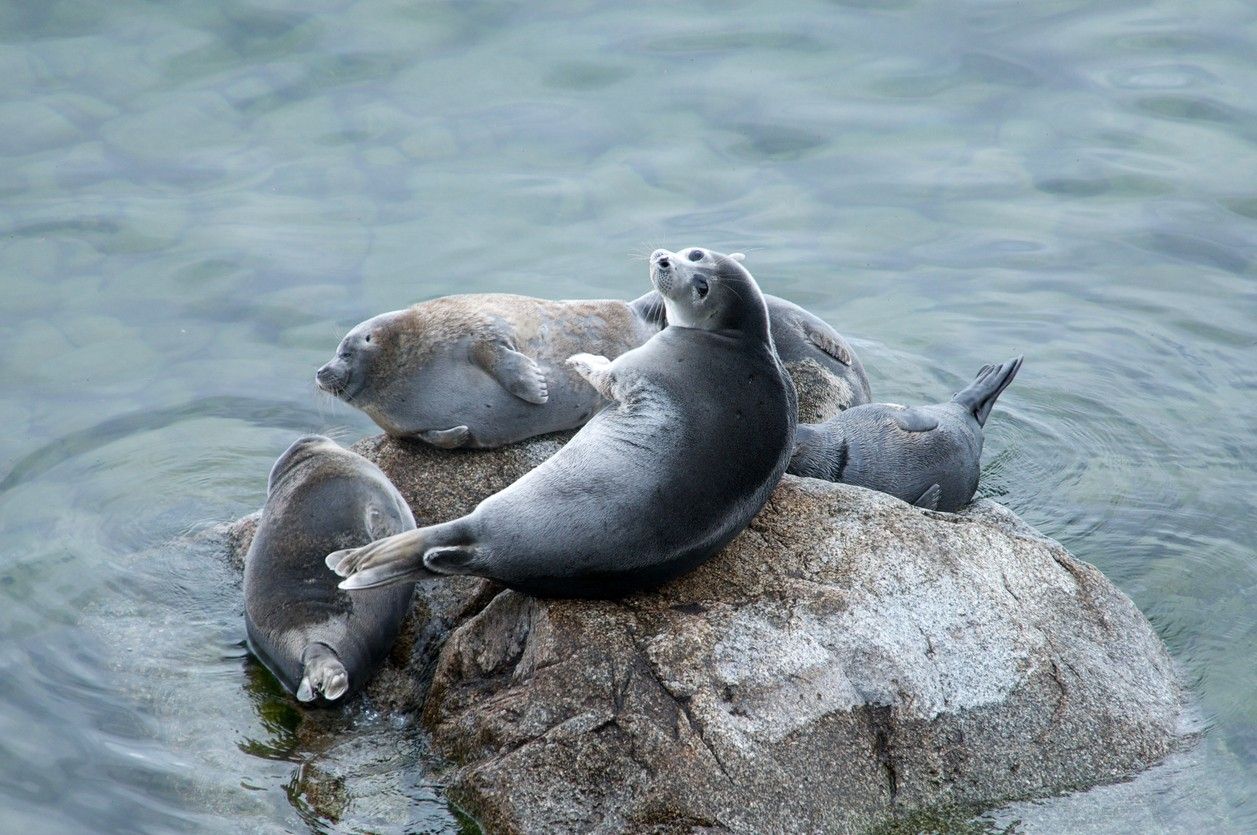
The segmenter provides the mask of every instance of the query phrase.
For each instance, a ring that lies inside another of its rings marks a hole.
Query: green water
[[[371,314],[450,292],[504,290],[556,297],[636,296],[648,286],[644,255],[657,246],[741,249],[765,289],[809,307],[854,340],[879,398],[912,403],[947,397],[981,365],[1025,351],[1027,364],[989,423],[983,489],[1099,567],[1146,611],[1194,686],[1205,733],[1199,746],[1132,783],[1000,812],[1032,832],[1257,831],[1257,570],[1253,472],[1257,359],[1257,8],[1250,2],[873,2],[728,4],[329,2],[60,2],[0,1],[0,559],[0,831],[457,831],[413,722],[379,716],[367,705],[303,718],[245,658],[239,581],[214,553],[167,542],[260,506],[269,465],[296,433],[315,429],[348,442],[373,430],[362,415],[316,394],[311,377],[346,328]],[[344,777],[335,821],[312,808],[310,781],[320,772]]]

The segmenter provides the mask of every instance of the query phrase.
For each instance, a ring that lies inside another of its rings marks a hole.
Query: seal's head
[[[286,476],[312,457],[322,453],[341,449],[333,440],[321,435],[312,434],[303,436],[295,440],[276,461],[271,470],[268,480],[268,493],[273,491],[278,483]]]
[[[763,297],[754,279],[741,262],[744,257],[741,253],[726,255],[699,247],[691,247],[675,253],[664,249],[655,250],[650,259],[651,282],[664,298],[667,320],[670,325],[707,330],[743,330],[767,336],[768,326],[768,313]]]
[[[325,436],[310,433],[297,439],[280,455],[272,467],[268,480],[268,508],[274,502],[281,502],[286,508],[315,504],[320,511],[302,516],[303,534],[340,537],[344,531],[354,530],[364,525],[372,540],[385,522],[401,525],[404,519],[414,520],[404,500],[384,474],[375,465]]]
[[[346,402],[353,402],[363,391],[371,375],[371,369],[381,354],[387,352],[389,342],[393,335],[392,323],[406,311],[396,311],[379,315],[365,321],[354,327],[340,342],[335,357],[316,371],[315,380],[320,389]]]

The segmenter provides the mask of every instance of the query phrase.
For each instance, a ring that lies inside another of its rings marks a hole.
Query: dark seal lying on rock
[[[793,450],[796,409],[795,387],[772,347],[766,304],[753,277],[737,260],[702,248],[690,248],[677,255],[660,249],[652,257],[651,279],[666,301],[670,324],[643,345],[614,359],[578,353],[568,361],[608,403],[558,453],[463,517],[396,534],[363,547],[330,553],[326,565],[344,578],[342,589],[370,588],[437,575],[470,575],[488,578],[534,594],[563,597],[614,597],[660,585],[703,563],[745,528],[766,501],[785,470]]]
[[[1169,656],[1143,615],[1104,576],[990,501],[980,500],[957,514],[931,513],[861,488],[787,476],[749,527],[706,565],[657,591],[614,602],[540,600],[469,577],[422,581],[406,634],[414,649],[407,663],[389,660],[366,691],[376,705],[418,710],[435,746],[452,763],[445,779],[450,795],[494,832],[620,832],[624,831],[857,832],[917,811],[956,805],[984,807],[1118,780],[1159,760],[1176,745],[1183,695]],[[554,435],[494,451],[449,453],[418,443],[372,437],[354,448],[385,470],[420,519],[458,518],[554,453],[565,439]],[[237,529],[237,548],[248,548],[249,521]]]
[[[997,398],[1011,382],[1023,362],[1020,355],[1001,364],[983,366],[973,382],[945,403],[908,407],[885,403],[857,405],[820,424],[800,424],[797,429],[795,450],[789,469],[789,473],[876,489],[923,508],[953,512],[968,504],[976,493],[979,481],[984,424]]]
[[[323,569],[323,557],[329,549],[359,545],[416,527],[407,504],[377,466],[323,436],[309,435],[296,440],[276,461],[269,476],[267,500],[245,561],[243,586],[248,643],[252,652],[300,701],[335,700],[365,683],[391,646],[411,606],[412,588],[401,588],[352,592],[341,591]]]

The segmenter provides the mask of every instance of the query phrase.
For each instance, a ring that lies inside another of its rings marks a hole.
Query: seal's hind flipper
[[[997,365],[986,365],[981,368],[971,384],[953,396],[953,400],[969,410],[980,426],[984,425],[995,402],[1002,392],[1012,381],[1022,364],[1024,357],[1020,355]]]
[[[534,360],[502,341],[481,342],[472,349],[473,360],[513,395],[527,402],[540,405],[548,402],[548,385],[544,373]]]
[[[892,418],[898,427],[903,431],[913,433],[931,431],[938,427],[937,419],[918,409],[908,408],[893,412]]]
[[[940,485],[936,483],[923,492],[913,503],[914,506],[930,510],[937,510],[938,505],[941,498],[941,490]]]
[[[418,433],[420,439],[434,446],[444,449],[452,449],[467,446],[471,438],[469,427],[462,425],[448,429],[442,430],[430,430]]]
[[[826,332],[807,320],[801,320],[797,322],[797,326],[807,340],[824,353],[836,361],[848,367],[853,366],[853,358],[850,352],[839,340],[835,339],[833,334]]]
[[[429,570],[441,574],[461,575],[467,574],[470,566],[477,556],[476,546],[466,545],[464,546],[443,546],[434,548],[426,552],[424,556],[424,564]]]
[[[321,642],[308,644],[302,655],[303,675],[296,696],[302,702],[312,702],[318,695],[322,695],[327,701],[337,700],[347,692],[349,685],[348,674],[334,649]]]

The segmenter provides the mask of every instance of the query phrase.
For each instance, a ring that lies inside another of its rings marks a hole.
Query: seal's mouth
[[[658,291],[666,297],[670,298],[675,283],[674,254],[665,249],[658,249],[652,253],[650,261],[650,276],[652,284]]]
[[[348,393],[351,374],[348,369],[337,369],[333,363],[328,363],[317,370],[315,376],[316,385],[322,390],[334,396],[348,401],[352,398]]]

